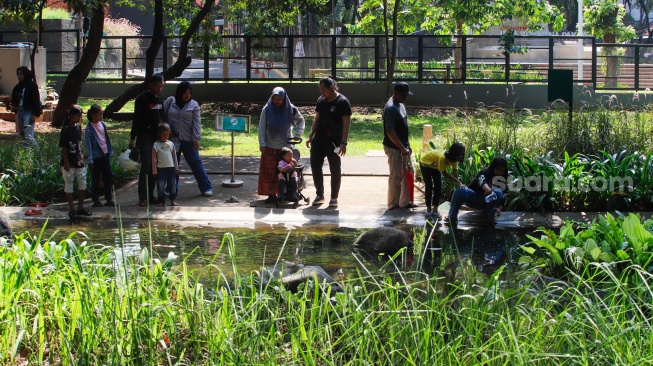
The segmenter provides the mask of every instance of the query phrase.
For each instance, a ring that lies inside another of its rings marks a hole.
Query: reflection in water
[[[473,265],[479,273],[492,274],[501,264],[510,263],[511,254],[517,244],[525,242],[524,235],[533,230],[498,229],[492,226],[466,230],[450,230],[440,227],[431,232],[421,227],[402,225],[396,227],[405,231],[418,243],[423,236],[427,245],[414,248],[416,253],[406,252],[395,258],[392,265],[388,265],[388,256],[359,256],[352,246],[353,241],[365,230],[330,226],[301,227],[292,230],[263,224],[255,230],[238,228],[234,229],[196,226],[183,226],[157,221],[140,221],[124,223],[122,229],[113,221],[92,221],[79,223],[72,226],[66,221],[49,221],[46,231],[46,237],[56,232],[53,240],[62,240],[73,230],[85,232],[89,237],[90,244],[114,245],[126,257],[138,255],[142,248],[149,248],[150,244],[160,258],[166,258],[169,252],[174,252],[180,259],[185,258],[188,267],[212,276],[218,271],[225,275],[232,274],[234,261],[238,272],[248,273],[266,266],[271,266],[279,260],[286,260],[301,264],[320,266],[333,277],[339,280],[355,275],[365,266],[365,270],[374,273],[401,270],[420,270],[428,274],[458,269],[463,262]],[[29,231],[36,234],[43,222],[17,221],[14,226],[16,232]],[[231,258],[224,235],[231,232],[235,238],[235,257]]]

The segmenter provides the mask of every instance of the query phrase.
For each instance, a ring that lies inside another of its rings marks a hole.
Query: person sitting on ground
[[[259,171],[258,190],[258,195],[268,195],[265,203],[272,203],[276,202],[276,195],[277,185],[276,172],[277,164],[281,158],[281,152],[283,147],[289,147],[288,139],[293,136],[293,126],[295,139],[301,138],[305,128],[305,122],[304,118],[300,112],[291,102],[285,90],[280,87],[275,87],[267,103],[262,110],[259,123],[259,141],[261,156]]]
[[[171,206],[179,206],[175,200],[177,196],[177,187],[178,165],[176,149],[173,143],[169,139],[171,127],[166,123],[161,123],[158,128],[158,141],[154,142],[152,149],[152,175],[156,177],[158,198],[160,196],[160,206],[165,206],[165,197],[168,196],[170,200]]]
[[[459,209],[464,204],[470,208],[482,210],[485,217],[493,222],[503,209],[504,199],[504,194],[507,189],[507,179],[508,165],[506,159],[502,157],[497,157],[492,160],[489,167],[481,170],[476,176],[469,186],[457,188],[453,193],[448,218],[449,222],[453,224],[457,223]]]
[[[439,219],[440,215],[437,210],[440,203],[442,188],[442,174],[448,179],[456,183],[456,188],[462,188],[465,186],[458,178],[458,163],[464,159],[465,153],[465,148],[461,143],[457,142],[450,146],[449,150],[432,150],[423,154],[420,159],[420,168],[425,186],[426,219]],[[451,169],[451,174],[447,173],[447,169]]]
[[[293,202],[297,202],[299,200],[297,196],[298,179],[298,175],[295,169],[298,165],[297,161],[293,158],[293,151],[287,147],[283,147],[282,152],[281,159],[279,160],[277,168],[279,172],[278,175],[278,181],[279,201],[281,202],[286,199]],[[289,194],[286,194],[287,190]]]
[[[92,215],[92,213],[84,208],[84,199],[85,191],[87,187],[86,168],[84,164],[84,156],[82,150],[82,132],[79,123],[82,116],[82,111],[81,107],[77,105],[73,105],[69,110],[60,134],[59,145],[61,148],[61,167],[64,183],[64,190],[69,206],[69,218],[74,219],[81,215],[86,216]],[[75,178],[77,180],[78,190],[78,209],[75,211],[73,195]]]
[[[93,207],[110,206],[114,206],[112,195],[113,181],[113,175],[110,158],[113,153],[112,147],[106,124],[102,120],[103,109],[99,104],[93,104],[87,112],[87,117],[89,121],[85,129],[84,135],[85,139],[86,150],[88,154],[87,160],[88,166],[91,172],[91,184]],[[102,179],[105,202],[104,206],[100,201],[100,181]]]

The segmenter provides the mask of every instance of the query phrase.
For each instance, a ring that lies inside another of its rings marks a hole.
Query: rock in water
[[[300,284],[310,279],[316,279],[320,284],[325,283],[331,287],[331,293],[340,292],[345,292],[341,285],[322,268],[318,266],[306,266],[302,264],[297,264],[287,261],[278,263],[275,267],[265,267],[260,276],[263,287],[274,278],[280,280],[286,289],[292,292],[296,292]]]
[[[405,247],[413,247],[414,243],[409,239],[407,234],[403,231],[392,227],[377,227],[363,233],[355,240],[353,244],[355,248],[365,251],[369,253],[373,252],[391,254],[396,252]]]
[[[8,216],[4,211],[0,211],[0,237],[5,236],[11,239],[13,235],[12,234],[12,226],[10,220]]]

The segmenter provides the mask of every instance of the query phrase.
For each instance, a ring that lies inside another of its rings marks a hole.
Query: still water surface
[[[166,258],[171,251],[178,256],[177,263],[185,257],[187,266],[198,271],[218,271],[228,275],[233,273],[232,259],[226,246],[221,246],[226,233],[231,233],[235,239],[235,252],[234,259],[239,273],[248,273],[264,266],[271,266],[279,259],[303,264],[320,266],[337,279],[342,279],[360,272],[362,265],[368,268],[380,268],[388,259],[371,258],[358,255],[351,243],[366,229],[357,229],[328,225],[292,228],[259,224],[254,230],[241,228],[221,228],[201,226],[185,226],[162,221],[134,221],[122,224],[122,229],[116,221],[101,221],[93,220],[72,225],[66,220],[50,220],[45,230],[45,238],[52,236],[55,241],[63,240],[73,231],[83,232],[88,238],[80,234],[72,240],[79,244],[84,241],[122,248],[126,255],[136,255],[144,248],[148,248],[151,240],[153,248],[161,258]],[[490,226],[450,231],[448,227],[437,227],[425,252],[431,257],[445,253],[461,258],[471,258],[481,272],[491,271],[499,264],[514,263],[516,259],[515,248],[527,242],[524,234],[532,234],[534,229],[497,228]],[[29,232],[35,237],[45,222],[38,220],[13,221],[15,233]],[[430,228],[405,225],[396,227],[408,233],[411,237],[423,235],[428,236]]]

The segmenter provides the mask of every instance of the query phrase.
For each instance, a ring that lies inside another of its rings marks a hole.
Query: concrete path
[[[113,220],[118,215],[124,220],[134,220],[147,219],[172,221],[181,224],[223,227],[256,227],[262,225],[283,225],[289,227],[320,224],[346,227],[365,228],[394,224],[425,225],[423,195],[416,191],[416,202],[421,206],[414,210],[386,211],[387,181],[387,159],[381,156],[366,157],[344,157],[342,163],[343,175],[338,208],[330,208],[325,204],[318,206],[307,205],[303,200],[295,210],[288,204],[277,208],[272,204],[263,203],[265,197],[257,195],[257,186],[259,162],[259,157],[236,157],[234,179],[244,182],[240,188],[227,188],[222,186],[223,182],[231,182],[231,157],[202,157],[214,187],[214,195],[208,198],[201,196],[194,179],[183,159],[181,166],[180,192],[177,201],[181,205],[177,207],[138,207],[137,182],[133,181],[116,192],[117,209],[107,207],[91,208],[89,199],[86,206],[94,213],[88,220]],[[597,214],[574,213],[542,215],[538,213],[505,212],[497,220],[498,227],[520,227],[557,226],[567,219],[585,221],[593,219]],[[67,219],[68,204],[55,204],[41,209],[43,213],[31,218],[39,219],[52,218]],[[475,212],[460,211],[459,228],[488,224]],[[308,159],[301,159],[306,166],[305,171],[307,186],[302,193],[312,201],[316,197]],[[14,220],[26,219],[25,213],[30,207],[3,207],[4,211]],[[325,160],[325,176],[326,198],[330,193],[330,178]],[[446,215],[448,206],[447,202],[440,207],[441,214]]]

